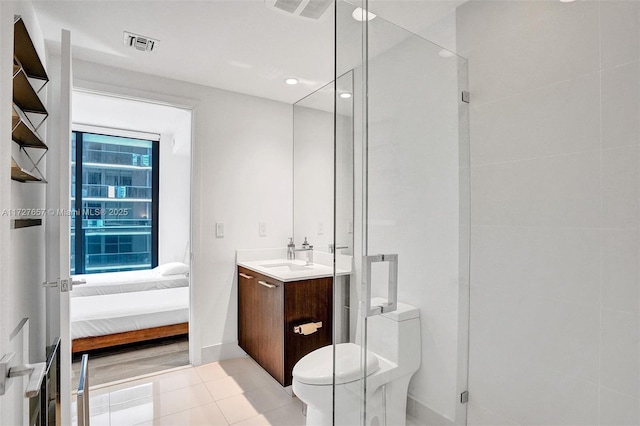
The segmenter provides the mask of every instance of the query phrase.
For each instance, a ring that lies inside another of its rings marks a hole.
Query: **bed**
[[[179,262],[170,262],[149,270],[128,271],[74,276],[74,281],[84,281],[84,283],[74,285],[71,295],[71,332],[73,353],[125,344],[184,334],[188,333],[189,307],[189,266]]]
[[[145,270],[115,272],[96,274],[76,275],[73,277],[74,281],[83,281],[86,283],[74,285],[71,295],[71,298],[130,292],[135,292],[165,289],[180,287],[187,287],[189,284],[189,266],[183,263],[177,262],[166,263],[153,269]]]
[[[184,334],[188,333],[189,309],[189,286],[165,289],[129,292],[71,298],[71,322],[72,352],[74,353],[129,343]]]

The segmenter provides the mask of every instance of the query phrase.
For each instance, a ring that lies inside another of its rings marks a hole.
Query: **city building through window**
[[[159,140],[139,139],[86,132],[74,131],[72,136],[71,223],[71,273],[76,274],[112,272],[154,268],[158,262],[158,224]]]

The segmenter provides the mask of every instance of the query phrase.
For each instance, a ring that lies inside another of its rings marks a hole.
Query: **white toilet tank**
[[[418,308],[410,305],[398,302],[396,310],[367,318],[367,349],[398,365],[400,374],[414,372],[419,368],[421,360],[421,346],[420,313]],[[372,302],[372,306],[380,305],[386,303],[386,299],[374,298]]]

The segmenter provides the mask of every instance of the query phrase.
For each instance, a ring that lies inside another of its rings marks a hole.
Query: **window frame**
[[[159,253],[159,197],[160,175],[160,135],[156,134],[82,125],[74,125],[72,131],[75,136],[75,183],[71,184],[75,186],[75,198],[74,209],[76,213],[71,218],[75,226],[75,244],[74,275],[86,274],[85,254],[85,231],[82,226],[83,217],[82,212],[83,197],[82,192],[83,178],[83,134],[92,134],[118,138],[138,139],[152,142],[152,153],[152,169],[151,232],[151,269],[158,267]],[[95,273],[106,273],[104,272],[91,272]]]

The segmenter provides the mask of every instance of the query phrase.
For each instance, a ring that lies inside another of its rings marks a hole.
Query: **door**
[[[58,286],[47,288],[47,317],[48,321],[47,340],[51,343],[58,335],[60,339],[60,390],[61,424],[71,424],[71,351],[69,295],[70,287],[70,221],[73,216],[73,211],[70,202],[70,158],[71,130],[71,102],[72,80],[70,31],[61,30],[61,50],[60,63],[56,64],[60,73],[60,78],[52,81],[55,87],[52,91],[52,105],[56,105],[55,112],[52,116],[52,137],[56,147],[49,170],[51,175],[47,196],[48,208],[58,213],[50,218],[50,225],[48,251],[48,272],[50,280],[58,281]]]
[[[352,176],[335,173],[336,191],[353,181],[354,193],[352,201],[335,195],[335,218],[348,202],[354,205],[354,268],[351,310],[356,310],[354,342],[360,346],[360,378],[358,382],[359,425],[404,425],[408,414],[416,418],[416,424],[424,424],[426,415],[443,423],[453,421],[457,424],[466,423],[466,407],[461,396],[466,389],[468,316],[468,202],[468,131],[466,119],[469,105],[461,99],[466,88],[466,60],[378,16],[362,14],[356,19],[356,5],[375,14],[376,3],[364,0],[348,3],[339,1],[336,5],[336,79],[353,67],[354,82],[353,89],[354,156]],[[338,82],[335,99],[336,123],[335,143],[336,153],[342,152],[345,141],[339,130],[341,93]],[[340,399],[340,385],[336,385],[334,408],[336,424],[344,424]],[[376,357],[378,366],[370,362],[372,354]],[[341,367],[337,356],[336,369]]]
[[[59,337],[60,341],[59,353],[60,365],[60,412],[61,424],[71,424],[71,350],[69,304],[70,278],[70,221],[73,216],[72,206],[70,202],[70,185],[71,99],[72,78],[70,32],[66,30],[61,30],[61,49],[60,62],[54,61],[49,65],[53,77],[50,83],[50,105],[52,105],[48,131],[53,142],[48,153],[47,173],[49,177],[47,188],[47,209],[50,213],[48,217],[46,251],[47,249],[47,276],[48,282],[44,283],[46,294],[46,343],[51,346]]]

